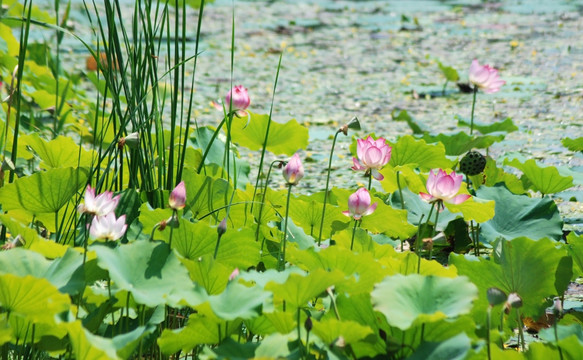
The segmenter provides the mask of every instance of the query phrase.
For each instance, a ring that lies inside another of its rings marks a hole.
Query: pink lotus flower
[[[86,189],[85,195],[84,199],[85,203],[78,206],[78,212],[85,213],[97,216],[103,216],[113,212],[117,206],[120,198],[120,195],[113,197],[113,193],[109,191],[103,193],[96,196],[95,191],[89,184]]]
[[[248,114],[245,110],[249,107],[250,103],[250,98],[248,94],[248,90],[241,85],[237,85],[230,90],[225,97],[225,107],[228,111],[231,105],[231,111],[235,112],[237,116],[241,117],[248,116]],[[219,110],[223,111],[223,107],[220,104],[213,102],[213,106]]]
[[[474,59],[471,64],[469,72],[469,81],[477,87],[483,89],[485,93],[493,93],[499,91],[500,87],[506,83],[505,81],[499,78],[498,70],[493,68],[488,65],[480,65],[476,59]]]
[[[297,185],[304,175],[304,168],[302,164],[301,159],[297,153],[292,156],[290,160],[285,166],[283,170],[283,175],[288,185]]]
[[[371,198],[369,193],[366,188],[360,188],[354,193],[349,196],[348,203],[349,211],[343,211],[344,215],[352,217],[356,220],[360,220],[362,216],[371,215],[376,209],[378,203],[371,204]]]
[[[180,210],[184,208],[185,207],[186,199],[186,191],[184,181],[181,181],[172,191],[169,197],[169,207],[175,210]]]
[[[357,155],[358,159],[353,157],[353,170],[363,170],[370,173],[374,178],[380,181],[384,179],[384,176],[378,171],[389,162],[391,155],[392,148],[386,144],[386,140],[382,137],[376,140],[369,136],[365,139],[357,139]]]
[[[419,192],[422,199],[431,203],[436,202],[445,202],[455,204],[459,204],[469,199],[471,195],[465,194],[456,195],[459,191],[462,183],[463,175],[458,175],[453,171],[448,175],[444,170],[440,169],[436,175],[431,169],[426,185],[428,193]]]
[[[100,239],[108,241],[114,241],[119,239],[125,234],[127,227],[125,223],[126,216],[124,214],[118,218],[115,217],[115,213],[112,212],[104,216],[97,216],[93,218],[90,228],[90,234],[93,239]]]

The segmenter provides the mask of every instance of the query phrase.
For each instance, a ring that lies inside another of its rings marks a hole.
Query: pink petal
[[[449,201],[449,203],[456,204],[460,204],[464,202],[470,198],[471,196],[467,194],[461,194],[456,196]]]
[[[434,197],[426,193],[420,192],[419,194],[422,199],[429,202],[435,199]]]
[[[363,216],[372,214],[376,209],[378,204],[378,203],[375,202],[375,203],[368,207],[368,208],[363,214]]]
[[[371,167],[375,167],[379,166],[383,156],[382,152],[377,148],[375,147],[371,147],[365,152],[363,160],[362,158],[361,158],[366,166]]]
[[[343,214],[349,217],[352,215],[350,213],[347,209],[346,211],[342,211],[342,215]]]
[[[371,169],[371,176],[376,179],[376,180],[381,181],[385,178],[384,177],[377,169]]]

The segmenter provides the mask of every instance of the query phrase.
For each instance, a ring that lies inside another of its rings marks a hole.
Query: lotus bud
[[[220,237],[226,233],[227,229],[227,225],[226,218],[227,220],[226,216],[219,224],[217,228],[217,232],[219,237]]]
[[[360,188],[354,193],[349,196],[348,203],[349,211],[343,211],[343,215],[349,216],[356,220],[360,220],[364,216],[372,214],[375,210],[378,204],[377,203],[371,204],[371,198],[369,193],[366,188]]]
[[[283,175],[288,185],[297,185],[304,175],[304,168],[301,161],[299,156],[296,152],[285,166],[283,170]]]
[[[308,316],[304,323],[304,327],[309,333],[313,327],[313,323],[310,316]]]
[[[180,210],[184,208],[185,207],[186,197],[186,191],[184,181],[182,181],[174,188],[169,197],[169,206],[174,210]]]
[[[392,147],[386,144],[386,140],[382,137],[376,140],[369,136],[365,139],[357,139],[357,158],[353,157],[353,164],[352,169],[356,171],[365,171],[365,174],[369,174],[377,180],[382,181],[385,177],[378,171],[381,169],[390,161],[392,151]]]
[[[491,307],[498,305],[499,305],[505,302],[507,298],[506,294],[501,290],[500,289],[495,287],[492,287],[487,290],[487,298],[489,303]]]
[[[245,110],[250,104],[250,98],[247,89],[241,85],[237,85],[230,90],[227,94],[225,98],[225,103],[227,107],[231,105],[233,111],[241,110]]]

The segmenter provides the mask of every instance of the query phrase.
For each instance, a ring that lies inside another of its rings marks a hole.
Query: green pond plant
[[[274,103],[284,50],[280,51],[274,84],[268,114],[258,113],[261,90],[237,84],[234,3],[229,50],[200,41],[206,1],[136,1],[129,5],[117,1],[83,2],[81,15],[92,28],[88,35],[66,27],[73,5],[57,1],[49,11],[30,1],[4,1],[0,18],[0,124],[3,164],[0,173],[0,359],[208,359],[261,358],[318,359],[577,359],[583,350],[581,315],[564,297],[570,283],[583,275],[583,236],[574,231],[567,234],[554,195],[579,185],[580,172],[541,165],[538,161],[503,154],[496,158],[479,153],[518,128],[509,118],[490,124],[474,122],[476,92],[495,93],[504,83],[493,68],[473,61],[469,71],[474,93],[471,120],[451,117],[471,133],[435,134],[402,109],[393,119],[408,122],[409,134],[355,134],[349,149],[335,150],[338,134],[361,129],[356,117],[335,131],[326,169],[311,160],[320,158],[310,146],[308,128],[299,120],[286,118]],[[229,92],[204,121],[194,94],[209,88],[195,80],[197,63],[217,61],[206,49],[230,52]],[[59,56],[63,39],[80,43],[97,68],[78,73]],[[331,181],[333,171],[352,175],[351,170],[364,174],[365,184],[349,180]],[[581,151],[580,138],[565,139],[562,144],[572,152]],[[457,81],[457,73],[439,64],[448,81]],[[537,340],[529,339],[525,327],[540,334]],[[341,165],[332,169],[334,151],[344,151],[335,160]],[[327,179],[319,185],[317,173],[325,171]],[[534,327],[549,312],[555,317]],[[50,121],[36,121],[46,115],[51,106]],[[194,41],[188,32],[197,23]],[[281,169],[282,177],[272,175],[273,169]],[[42,38],[30,34],[47,31]]]

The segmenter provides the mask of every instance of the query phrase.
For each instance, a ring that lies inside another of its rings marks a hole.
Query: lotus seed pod
[[[460,160],[460,168],[461,172],[467,175],[471,176],[479,174],[484,171],[486,164],[486,157],[480,153],[476,151],[470,151]]]
[[[512,308],[518,308],[522,307],[523,303],[521,297],[516,293],[510,293],[508,297],[507,302]]]
[[[506,294],[501,290],[500,289],[495,287],[492,287],[487,290],[487,298],[489,303],[491,307],[498,305],[499,305],[505,302],[507,298]]]
[[[305,319],[304,327],[308,332],[312,330],[313,324],[311,319],[312,318],[308,316],[306,320]]]

